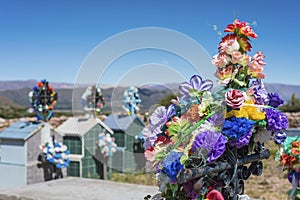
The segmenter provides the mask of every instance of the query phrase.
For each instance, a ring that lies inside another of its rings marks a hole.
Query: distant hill
[[[5,83],[6,81],[0,81],[0,102],[8,102],[9,104],[14,106],[29,107],[28,93],[30,92],[33,85],[37,85],[35,80],[27,80],[29,81],[21,82],[20,81],[17,85],[17,81],[13,83],[9,81],[11,83]],[[142,100],[141,111],[147,111],[153,106],[159,102],[164,97],[171,93],[177,93],[177,89],[179,84],[173,83],[174,84],[156,85],[145,85],[139,88],[139,93]],[[86,87],[78,88],[77,92],[73,94],[73,85],[71,84],[62,85],[55,87],[55,85],[59,85],[59,83],[51,83],[56,90],[58,94],[58,100],[57,105],[54,109],[61,110],[72,110],[72,97],[77,102],[80,107],[77,109],[82,109],[80,103],[82,95]],[[101,90],[105,98],[106,103],[106,107],[104,111],[108,111],[110,112],[113,107],[113,111],[124,111],[122,108],[122,101],[123,93],[127,87],[117,86],[119,87],[106,87]],[[290,99],[292,94],[295,93],[300,98],[300,86],[282,84],[274,83],[265,83],[265,86],[268,92],[277,92],[286,101]],[[14,87],[14,89],[7,89]],[[74,97],[71,95],[75,95]]]
[[[22,80],[12,81],[0,81],[0,91],[11,90],[13,90],[25,88],[31,88],[36,85],[37,85],[38,80],[34,80],[30,79],[32,80],[28,80],[20,81]],[[51,86],[57,89],[60,88],[67,88],[69,89],[73,88],[73,84],[69,83],[57,82],[50,82]]]
[[[3,96],[0,96],[0,107],[9,107],[20,108],[24,108],[24,107],[16,103],[7,97]]]

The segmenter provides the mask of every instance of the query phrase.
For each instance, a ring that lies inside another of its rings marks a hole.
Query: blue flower
[[[224,127],[223,125],[222,133],[230,139],[237,140],[238,140],[243,137],[250,132],[253,127],[255,123],[255,122],[246,118],[242,118],[232,117],[230,118],[225,120]]]
[[[184,168],[182,164],[180,162],[180,158],[182,154],[182,153],[177,152],[173,151],[171,151],[168,155],[163,161],[163,172],[165,172],[167,176],[172,180],[170,181],[176,181],[177,174],[180,173],[178,172]]]

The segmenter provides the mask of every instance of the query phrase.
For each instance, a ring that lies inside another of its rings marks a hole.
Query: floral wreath
[[[31,104],[31,108],[35,113],[38,120],[47,121],[49,120],[54,116],[53,109],[56,104],[57,100],[57,94],[53,87],[50,86],[49,82],[45,79],[44,79],[39,82],[38,82],[37,86],[33,87],[33,89],[29,94],[29,100]]]
[[[41,144],[39,147],[42,152],[43,160],[44,162],[48,162],[52,164],[56,167],[60,169],[69,166],[70,160],[69,158],[70,152],[67,147],[67,146],[54,140],[54,143],[51,139],[51,141],[44,143],[46,144]]]
[[[117,150],[117,144],[115,142],[115,138],[110,135],[111,134],[100,133],[98,137],[98,145],[100,148],[100,150],[104,157],[108,157],[113,155]]]
[[[102,112],[104,108],[105,104],[105,100],[101,91],[101,88],[94,85],[93,86],[89,86],[85,91],[82,96],[82,105],[85,111],[94,111],[98,113]]]
[[[212,57],[212,63],[217,67],[215,75],[223,86],[220,90],[212,92],[213,82],[196,75],[192,76],[189,82],[185,82],[179,85],[180,98],[173,100],[169,107],[159,106],[150,117],[150,125],[144,128],[143,132],[145,139],[145,156],[149,161],[153,161],[153,165],[157,172],[158,185],[163,197],[167,199],[233,199],[233,194],[242,198],[244,191],[244,182],[251,174],[258,175],[262,174],[262,164],[260,160],[268,158],[270,154],[263,144],[272,138],[277,139],[282,135],[282,131],[288,127],[288,118],[277,109],[284,101],[275,93],[267,93],[262,80],[265,76],[263,72],[265,64],[263,52],[258,52],[251,57],[246,53],[251,50],[250,38],[257,38],[256,34],[249,25],[236,19],[226,27],[225,32],[229,32],[219,44],[218,54]],[[243,164],[252,163],[249,167]]]

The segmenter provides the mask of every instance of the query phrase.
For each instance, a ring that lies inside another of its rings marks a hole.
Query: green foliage
[[[280,107],[281,110],[285,112],[299,112],[300,110],[300,101],[297,97],[295,93],[293,93],[290,100],[288,100],[287,104],[284,105]]]

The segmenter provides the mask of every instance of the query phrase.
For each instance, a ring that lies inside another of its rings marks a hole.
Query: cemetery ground
[[[277,147],[273,141],[269,141],[265,146],[270,150],[271,154],[270,158],[262,161],[264,166],[262,176],[255,176],[251,175],[249,179],[245,181],[245,194],[246,194],[253,199],[266,200],[284,200],[288,197],[287,193],[292,187],[290,183],[287,178],[287,172],[281,170],[279,166],[279,162],[275,160],[275,158]],[[130,183],[148,185],[156,185],[155,176],[154,171],[153,173],[143,174],[112,174],[112,180],[115,181]]]
[[[88,199],[109,199],[142,199],[149,194],[152,196],[158,192],[158,188],[156,187],[155,172],[150,172],[148,173],[133,173],[129,174],[123,173],[112,173],[110,181],[99,180],[95,179],[84,179],[69,177],[53,181],[29,185],[24,188],[19,188],[7,190],[0,190],[0,199],[21,199],[48,199],[75,199]],[[278,166],[278,161],[275,161],[276,147],[272,140],[265,145],[271,151],[271,157],[267,160],[263,160],[264,167],[262,176],[257,177],[252,175],[245,183],[245,194],[249,195],[251,199],[260,200],[283,200],[287,199],[287,191],[291,189],[291,185],[287,179],[287,172],[282,172]],[[80,198],[84,196],[86,198]]]

